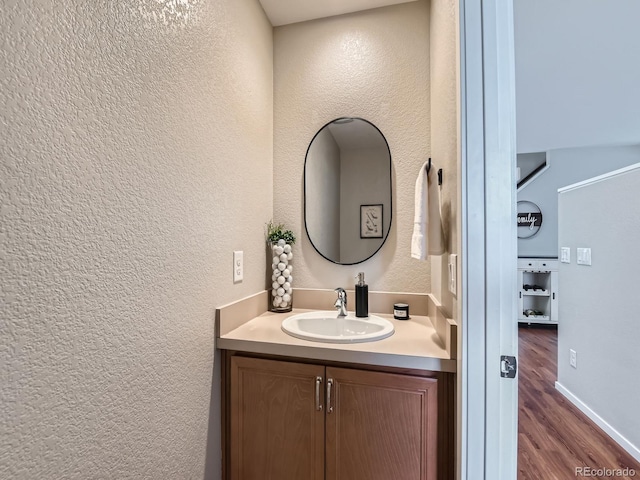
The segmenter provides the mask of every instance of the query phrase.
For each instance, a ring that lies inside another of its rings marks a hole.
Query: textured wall
[[[430,292],[430,262],[419,262],[410,258],[410,238],[412,234],[414,186],[420,167],[430,154],[429,27],[429,4],[426,0],[395,6],[274,28],[274,217],[276,221],[284,222],[298,234],[295,281],[296,287],[334,288],[338,286],[349,287],[355,283],[354,277],[359,270],[365,271],[371,290]],[[367,262],[352,266],[339,266],[325,260],[314,250],[304,232],[302,188],[304,159],[307,147],[316,132],[327,122],[342,116],[360,117],[371,121],[383,132],[390,146],[394,171],[394,199],[393,224],[389,238],[381,250]]]
[[[213,327],[214,307],[265,288],[263,226],[272,214],[272,30],[256,0],[95,2],[63,1],[4,1],[0,18],[0,191],[2,198],[0,230],[0,385],[0,479],[128,478],[175,479],[204,477],[214,349]],[[245,250],[245,283],[232,285],[232,249]]]
[[[456,2],[452,0],[431,0],[431,42],[430,46],[431,64],[430,74],[431,78],[431,151],[435,168],[443,168],[443,184],[441,190],[441,201],[446,250],[445,255],[432,257],[433,272],[432,291],[453,318],[457,318],[457,300],[448,290],[448,254],[458,253],[458,199],[460,195],[458,185],[459,160],[458,149],[458,107],[457,54],[456,50],[457,38],[457,23]]]

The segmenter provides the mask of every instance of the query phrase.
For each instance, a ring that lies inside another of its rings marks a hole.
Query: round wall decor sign
[[[543,216],[539,207],[535,203],[528,201],[517,201],[517,226],[518,238],[524,239],[526,238],[530,238],[537,234],[543,222]]]

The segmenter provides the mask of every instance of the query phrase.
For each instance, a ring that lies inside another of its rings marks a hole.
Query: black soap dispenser
[[[360,272],[357,276],[358,283],[355,286],[355,294],[356,306],[355,310],[356,314],[356,317],[368,317],[368,285],[365,284],[364,279],[364,272]]]

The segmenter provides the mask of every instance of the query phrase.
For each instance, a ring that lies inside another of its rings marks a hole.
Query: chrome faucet
[[[338,293],[338,297],[334,305],[335,308],[338,309],[338,317],[347,317],[347,296],[346,291],[342,288],[339,287],[334,290]]]

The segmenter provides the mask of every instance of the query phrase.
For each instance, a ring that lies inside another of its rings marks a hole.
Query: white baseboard
[[[601,417],[561,384],[557,380],[554,385],[558,391],[597,425],[634,458],[640,462],[640,449],[634,445]]]

